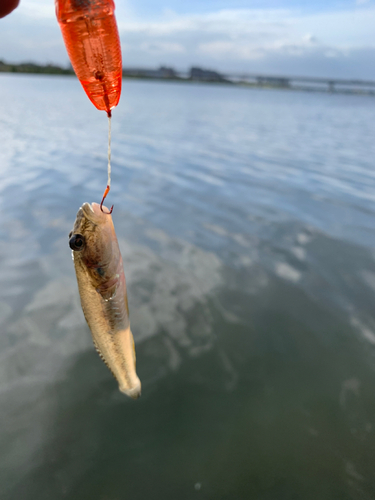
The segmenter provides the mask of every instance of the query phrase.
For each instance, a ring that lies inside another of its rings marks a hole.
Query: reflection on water
[[[113,118],[113,186],[109,202],[115,204],[114,220],[124,260],[139,373],[143,386],[143,397],[135,403],[122,396],[110,374],[96,354],[81,311],[67,236],[80,203],[99,199],[106,181],[106,119],[86,99],[74,78],[1,75],[0,128],[3,139],[0,165],[2,221],[0,227],[0,325],[1,471],[1,499],[194,499],[369,499],[375,496],[374,452],[375,398],[374,238],[375,180],[373,169],[375,102],[372,98],[239,89],[221,86],[125,82],[123,99]],[[8,102],[16,102],[11,114]]]

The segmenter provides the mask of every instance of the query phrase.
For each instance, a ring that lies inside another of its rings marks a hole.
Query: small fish
[[[136,359],[133,335],[130,329],[126,284],[122,259],[111,215],[102,212],[98,203],[84,203],[78,212],[73,229],[69,235],[69,245],[72,251],[82,308],[85,317],[91,331],[94,344],[99,354],[118,382],[120,391],[134,399],[138,398],[141,394],[141,383],[136,373]]]

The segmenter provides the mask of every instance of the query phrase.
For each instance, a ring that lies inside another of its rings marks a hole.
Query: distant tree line
[[[123,71],[123,75],[127,77],[161,79],[184,80],[196,81],[215,82],[230,82],[218,72],[197,67],[192,67],[187,73],[176,72],[172,67],[161,66],[157,69],[126,68]]]
[[[161,66],[157,69],[137,68],[123,68],[123,77],[130,78],[156,80],[190,82],[200,82],[234,84],[248,87],[306,91],[311,92],[348,93],[375,95],[375,81],[350,80],[322,78],[292,77],[252,74],[238,74],[224,75],[218,72],[198,67],[192,67],[187,71],[176,71],[173,67]],[[75,75],[72,66],[64,68],[53,64],[42,65],[30,62],[15,64],[8,63],[0,59],[0,72],[38,74],[67,75]]]
[[[181,80],[212,82],[229,82],[221,74],[215,71],[204,69],[197,67],[192,67],[187,73],[180,73],[170,67],[161,66],[157,69],[127,68],[123,68],[123,77],[135,78]],[[16,64],[8,63],[0,59],[0,72],[15,73],[44,74],[74,75],[73,67],[63,68],[57,65],[51,64],[42,65],[30,62]]]
[[[21,73],[46,74],[54,74],[73,75],[74,73],[73,68],[63,68],[59,66],[51,64],[43,65],[39,65],[34,63],[28,62],[16,64],[7,63],[0,59],[0,72]]]

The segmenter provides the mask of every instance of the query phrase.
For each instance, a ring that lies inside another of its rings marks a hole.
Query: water
[[[374,305],[375,279],[375,169],[375,101],[372,97],[242,89],[224,86],[125,81],[122,100],[113,117],[113,186],[107,202],[114,205],[114,221],[124,259],[139,372],[144,387],[141,400],[134,402],[119,393],[115,381],[95,352],[80,307],[67,237],[81,202],[99,201],[106,184],[107,118],[90,104],[75,78],[1,75],[0,123],[1,255],[0,289],[1,359],[0,495],[2,499],[45,500],[65,498],[83,500],[192,499],[323,500],[370,499],[375,497],[375,328]]]

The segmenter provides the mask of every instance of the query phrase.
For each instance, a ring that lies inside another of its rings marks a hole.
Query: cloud
[[[137,17],[130,1],[118,2],[117,17],[124,53],[124,66],[155,66],[162,63],[169,64],[181,69],[197,64],[225,71],[264,71],[269,73],[282,72],[326,76],[321,73],[329,70],[329,76],[375,78],[375,9],[369,5],[353,6],[352,10],[331,11],[309,14],[297,9],[224,9],[203,13],[178,14],[168,9],[151,20]],[[2,21],[0,33],[0,58],[24,60],[67,62],[67,58],[57,24],[54,17],[54,9],[50,0],[24,0],[19,12]]]
[[[160,56],[164,53],[165,61],[180,67],[196,64],[203,64],[227,71],[261,69],[271,73],[276,60],[279,71],[285,71],[294,65],[293,74],[301,74],[299,68],[306,67],[305,60],[311,63],[307,70],[308,75],[321,74],[320,67],[325,71],[331,67],[330,76],[335,76],[334,72],[339,71],[341,77],[375,77],[375,70],[364,64],[361,68],[359,74],[354,74],[353,67],[358,71],[359,67],[353,59],[365,52],[373,58],[375,51],[375,9],[371,8],[357,10],[304,15],[297,11],[282,9],[228,9],[210,13],[178,15],[170,11],[155,21],[129,20],[119,22],[122,38],[126,40],[129,48],[128,53],[131,59],[133,53],[137,59],[149,62],[151,53]],[[162,49],[164,43],[166,48],[171,44],[176,47],[175,56],[178,52],[179,58],[173,57],[172,51],[167,52]],[[157,46],[160,50],[150,50]],[[334,65],[333,60],[339,61]]]
[[[143,42],[140,46],[140,50],[153,54],[161,54],[182,53],[186,51],[182,44],[170,42],[155,42]],[[131,47],[127,49],[131,51]]]
[[[268,37],[267,35],[263,41],[260,36],[251,43],[247,39],[237,40],[217,41],[200,44],[198,47],[198,51],[209,55],[217,60],[224,58],[236,59],[246,61],[258,60],[273,54],[278,54],[301,55],[314,48],[318,45],[316,39],[310,35],[306,35],[298,39],[293,40],[286,37]]]
[[[350,11],[325,13],[306,16],[293,11],[283,10],[238,9],[234,10],[223,10],[211,13],[197,15],[179,15],[170,13],[164,18],[152,22],[144,21],[119,21],[119,27],[124,37],[137,34],[150,38],[157,39],[192,40],[192,36],[196,40],[209,39],[210,42],[218,42],[231,41],[252,46],[262,46],[266,51],[268,47],[291,45],[297,44],[303,46],[319,40],[324,44],[334,47],[356,47],[370,44],[375,47],[375,34],[373,28],[375,24],[375,8]]]
[[[231,36],[235,38],[239,35],[256,36],[267,33],[271,30],[276,33],[281,29],[284,30],[288,26],[290,14],[285,10],[265,10],[237,9],[231,10],[226,9],[215,12],[203,14],[191,14],[179,15],[169,11],[162,17],[154,21],[130,20],[120,20],[118,24],[120,29],[125,33],[142,33],[151,36],[177,36],[182,33],[199,33],[223,35],[222,34]]]
[[[28,0],[23,3],[21,3],[21,7],[18,8],[21,9],[22,15],[31,19],[55,19],[55,10],[54,3],[48,0]]]

